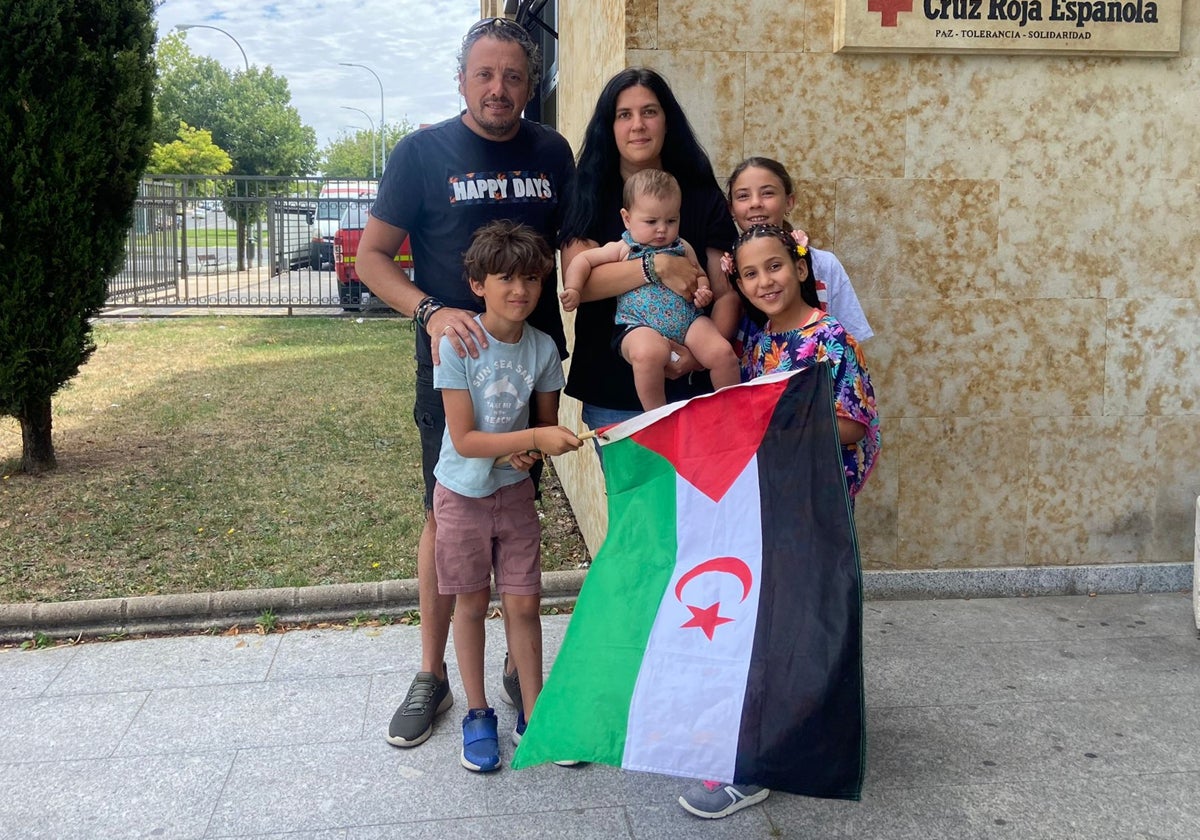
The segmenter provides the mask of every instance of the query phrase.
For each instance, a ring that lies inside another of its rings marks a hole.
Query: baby
[[[644,411],[666,405],[665,368],[671,360],[671,341],[686,346],[702,365],[710,370],[714,389],[739,382],[738,358],[713,321],[700,310],[713,302],[713,293],[692,247],[678,236],[682,192],[675,178],[662,170],[646,169],[633,174],[625,183],[621,214],[626,230],[621,239],[580,253],[564,271],[564,290],[559,297],[566,312],[578,308],[582,292],[593,268],[606,263],[628,260],[642,260],[644,284],[620,295],[617,302],[614,343],[623,358],[632,366],[637,393]],[[696,267],[698,285],[691,302],[660,283],[654,268],[654,256],[661,253],[687,257]]]

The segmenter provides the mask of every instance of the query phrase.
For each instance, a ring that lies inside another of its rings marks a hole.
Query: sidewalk
[[[1187,593],[866,602],[864,627],[868,717],[868,772],[862,803],[822,801],[781,794],[722,821],[701,822],[674,804],[685,781],[593,765],[571,770],[550,766],[478,776],[458,766],[461,683],[451,662],[451,682],[459,699],[426,744],[408,751],[388,746],[382,736],[419,660],[419,630],[408,626],[291,632],[267,636],[192,636],[90,644],[31,651],[0,649],[0,838],[286,838],[294,840],[513,838],[889,838],[1188,838],[1200,837],[1200,650]],[[501,622],[489,622],[488,674],[497,683],[503,647]],[[545,619],[547,660],[557,651],[569,617]],[[514,712],[500,705],[501,727],[512,728]]]

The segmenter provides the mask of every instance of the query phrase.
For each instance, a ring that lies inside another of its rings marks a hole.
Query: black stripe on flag
[[[762,506],[763,556],[760,603],[739,736],[735,780],[798,794],[829,798],[860,799],[865,763],[861,573],[852,511],[847,493],[833,405],[832,376],[823,363],[791,379],[779,401],[758,453]]]

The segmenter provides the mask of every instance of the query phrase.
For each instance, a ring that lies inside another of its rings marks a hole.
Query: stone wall
[[[562,129],[575,148],[602,84],[626,63],[654,66],[668,78],[705,144],[721,181],[744,155],[762,154],[783,160],[800,186],[793,221],[844,262],[877,335],[864,346],[877,389],[884,440],[881,463],[857,502],[863,564],[876,570],[1190,561],[1200,472],[1200,141],[1200,0],[1184,0],[1182,50],[1178,59],[1143,58],[856,55],[833,54],[833,2],[678,0],[560,2]],[[604,531],[603,493],[592,452],[556,459],[590,545],[596,550]],[[577,423],[577,407],[567,400],[563,421]]]

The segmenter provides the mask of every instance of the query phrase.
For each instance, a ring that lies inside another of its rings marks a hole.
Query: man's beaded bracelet
[[[428,322],[433,313],[444,307],[444,304],[432,296],[425,296],[418,304],[415,308],[413,314],[413,321],[423,328],[427,328]]]

